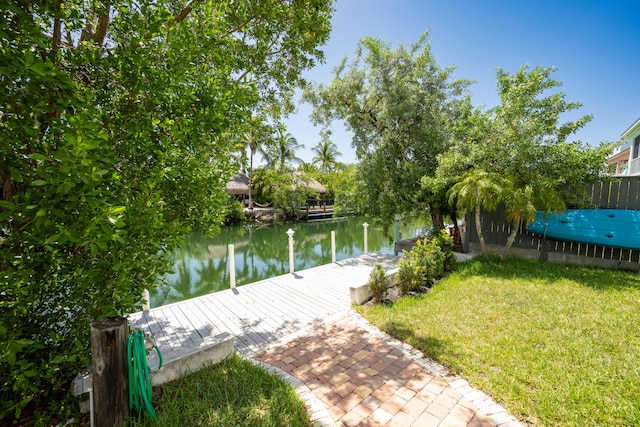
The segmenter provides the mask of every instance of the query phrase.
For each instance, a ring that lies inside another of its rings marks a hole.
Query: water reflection
[[[258,228],[226,227],[215,237],[209,238],[197,233],[190,235],[179,250],[173,255],[174,272],[166,276],[160,286],[151,294],[151,306],[155,307],[229,288],[228,245],[234,244],[236,282],[238,286],[289,272],[288,245],[288,237],[285,232],[290,228],[294,231],[294,266],[297,271],[331,262],[331,230],[336,232],[336,259],[340,260],[357,256],[363,254],[364,238],[364,230],[362,224],[368,220],[361,218],[350,218],[344,220],[310,223],[300,223],[271,225]],[[368,230],[368,251],[373,252],[393,253],[393,243],[380,231],[369,225]],[[424,226],[424,222],[416,221],[401,226],[401,238],[415,236],[415,231]]]

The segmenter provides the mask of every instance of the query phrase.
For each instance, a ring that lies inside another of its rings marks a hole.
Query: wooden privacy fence
[[[526,257],[557,262],[572,263],[605,267],[632,269],[636,270],[640,268],[640,251],[607,247],[582,243],[569,242],[556,240],[527,232],[525,226],[521,225],[512,247],[512,252]],[[613,182],[600,182],[588,186],[587,191],[591,198],[591,204],[593,208],[601,208],[631,210],[640,210],[640,176],[620,178]],[[482,213],[482,228],[487,245],[505,247],[511,228],[511,223],[507,221],[504,207],[500,206],[496,211]],[[473,213],[468,213],[466,219],[467,229],[471,243],[478,243],[478,237]]]

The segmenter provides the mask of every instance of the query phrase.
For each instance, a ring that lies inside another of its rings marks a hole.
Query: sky
[[[581,108],[563,116],[563,121],[575,120],[590,113],[595,118],[569,139],[595,145],[603,141],[618,141],[621,134],[640,117],[640,0],[619,1],[615,0],[540,0],[534,1],[502,0],[336,0],[330,40],[323,48],[326,61],[303,73],[307,80],[328,85],[333,79],[333,70],[345,56],[353,59],[358,41],[364,37],[377,37],[396,46],[399,42],[406,46],[416,42],[422,33],[429,30],[432,53],[440,67],[457,66],[453,78],[474,80],[470,88],[474,105],[488,109],[497,105],[496,70],[501,68],[510,73],[516,72],[526,63],[532,68],[539,65],[558,69],[551,77],[562,83],[561,91],[566,94],[566,101],[583,103]],[[305,148],[297,152],[298,157],[310,163],[314,155],[311,149],[320,142],[319,127],[314,127],[309,118],[312,109],[310,105],[300,103],[298,94],[298,112],[284,120],[288,130]],[[351,135],[340,122],[334,122],[332,138],[341,154],[337,159],[344,163],[357,163],[355,151],[351,146]]]

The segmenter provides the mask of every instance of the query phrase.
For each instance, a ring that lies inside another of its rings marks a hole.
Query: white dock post
[[[394,256],[398,256],[398,252],[396,249],[396,244],[397,244],[399,240],[400,228],[401,215],[397,213],[394,217],[395,224],[394,233]]]
[[[335,235],[335,231],[331,231],[331,249],[332,259],[332,263],[336,263],[336,250]]]
[[[291,229],[290,229],[285,233],[288,235],[289,249],[289,267],[290,273],[294,273],[294,253],[293,246],[294,242],[293,240],[293,236],[295,232]]]
[[[230,288],[232,289],[236,288],[235,267],[235,262],[234,245],[229,243],[228,248],[228,257],[230,284]]]
[[[367,254],[368,252],[368,234],[367,229],[369,225],[366,221],[364,224],[363,222],[364,234],[364,254]]]
[[[150,306],[150,296],[149,291],[148,289],[144,289],[142,295],[143,302],[142,306],[142,310],[145,311],[149,311],[151,307]]]

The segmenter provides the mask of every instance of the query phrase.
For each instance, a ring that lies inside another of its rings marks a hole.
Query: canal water
[[[156,307],[229,288],[228,245],[234,244],[236,285],[239,286],[289,272],[288,236],[286,232],[290,227],[294,232],[294,268],[298,271],[331,262],[331,230],[336,232],[336,257],[338,261],[364,254],[364,222],[372,222],[361,216],[339,220],[307,223],[276,224],[254,228],[236,226],[226,227],[212,239],[196,233],[189,236],[178,251],[173,255],[174,271],[163,278],[161,285],[151,292],[151,306]],[[369,252],[393,253],[393,241],[382,231],[369,225],[367,232]],[[401,222],[401,239],[412,237],[425,225],[424,221]]]

